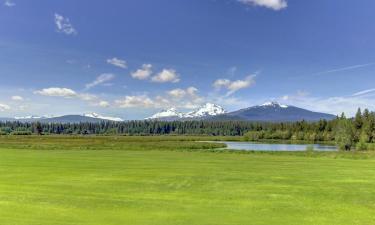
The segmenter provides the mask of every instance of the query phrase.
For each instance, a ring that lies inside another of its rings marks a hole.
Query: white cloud
[[[13,96],[10,98],[14,101],[22,101],[25,99],[21,96]]]
[[[126,96],[122,99],[116,100],[115,103],[116,106],[122,108],[135,108],[133,107],[142,108],[165,108],[176,107],[188,109],[195,108],[200,105],[204,102],[204,98],[199,96],[197,93],[199,90],[194,87],[190,87],[186,89],[174,89],[166,92],[166,96],[161,96],[159,95],[155,97],[150,97],[146,94],[140,95]]]
[[[105,73],[100,75],[94,80],[94,81],[88,84],[86,84],[86,89],[89,89],[94,87],[98,85],[105,84],[107,84],[105,83],[112,80],[116,77],[115,76],[114,74]]]
[[[157,76],[152,77],[152,81],[154,82],[163,83],[169,82],[176,83],[180,81],[179,76],[175,70],[171,69],[163,69],[161,72],[156,75]]]
[[[0,111],[4,111],[9,110],[12,108],[8,105],[0,103]]]
[[[167,93],[170,97],[179,99],[184,98],[196,99],[200,97],[197,95],[198,89],[194,87],[189,87],[186,89],[181,89],[179,88],[168,91]]]
[[[186,91],[182,89],[178,89],[180,88],[176,89],[175,89],[168,91],[168,95],[169,95],[175,98],[182,98],[186,95]]]
[[[101,99],[97,96],[92,94],[86,93],[77,93],[77,92],[73,90],[68,88],[63,88],[53,87],[51,88],[47,88],[35,91],[34,90],[34,94],[37,94],[50,97],[61,97],[66,98],[77,99],[90,103],[90,105],[95,106],[104,107],[108,107],[110,106],[109,102],[105,101]]]
[[[8,7],[13,7],[17,5],[12,1],[10,0],[5,0],[4,5]]]
[[[127,68],[127,62],[125,60],[119,59],[115,57],[111,59],[107,59],[107,63],[112,65],[118,67],[125,69]]]
[[[240,2],[247,5],[251,5],[264,7],[269,8],[275,10],[280,10],[286,8],[288,5],[286,0],[237,0]]]
[[[356,93],[355,93],[351,96],[360,96],[369,94],[375,92],[375,89],[368,89],[366,90],[360,91]]]
[[[37,94],[45,96],[57,97],[72,98],[77,97],[77,93],[73,90],[68,88],[50,87],[52,88],[47,88],[35,91],[34,94]]]
[[[229,79],[220,79],[216,80],[213,84],[214,87],[218,89],[220,89],[220,88],[229,86],[231,82]]]
[[[69,18],[64,18],[62,15],[55,13],[54,18],[55,16],[55,23],[57,30],[57,32],[65,33],[67,35],[75,35],[79,33],[77,31],[70,22]]]
[[[154,107],[155,102],[145,95],[140,95],[136,96],[126,96],[122,99],[114,101],[116,105],[121,108],[131,108],[136,107],[147,108]]]
[[[100,100],[97,102],[93,102],[92,104],[93,106],[97,106],[101,107],[106,108],[110,106],[110,103],[108,101]]]
[[[228,92],[227,91],[227,96],[228,96],[242,89],[250,87],[254,84],[255,84],[255,79],[256,75],[249,75],[243,80],[238,80],[232,81],[228,79],[220,79],[216,80],[213,84],[214,87],[219,90],[223,88],[225,88]]]
[[[132,73],[131,74],[132,77],[136,79],[143,80],[147,79],[151,76],[152,72],[152,65],[150,64],[144,64],[143,63],[142,68],[141,68],[136,71]]]

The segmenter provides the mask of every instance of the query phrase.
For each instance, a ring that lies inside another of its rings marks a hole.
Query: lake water
[[[306,151],[307,146],[312,146],[314,147],[314,151],[336,151],[338,150],[336,146],[325,145],[317,144],[275,144],[264,143],[246,142],[231,142],[219,141],[215,141],[215,143],[223,143],[227,145],[228,146],[224,149],[238,150],[267,151]]]

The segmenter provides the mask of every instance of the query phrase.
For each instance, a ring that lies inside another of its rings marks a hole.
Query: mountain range
[[[227,121],[231,120],[236,121],[252,121],[275,122],[288,122],[305,120],[306,121],[317,121],[321,119],[331,120],[335,118],[335,115],[323,113],[315,112],[293,106],[283,105],[276,102],[267,102],[263,104],[231,112],[227,112],[221,107],[212,103],[208,103],[202,106],[195,111],[187,113],[178,112],[175,108],[164,110],[146,119],[167,121],[176,120],[202,120]]]
[[[252,121],[275,122],[288,122],[301,121],[303,120],[308,121],[318,121],[322,119],[331,120],[337,116],[331,114],[316,112],[300,108],[293,106],[283,105],[276,102],[268,102],[261,105],[255,106],[216,116],[208,119],[215,120],[222,120],[229,121],[227,120],[242,121]]]
[[[88,114],[78,115],[74,115],[52,116],[27,116],[23,117],[5,118],[0,118],[0,121],[8,121],[13,122],[11,121],[30,122],[34,122],[38,121],[44,123],[82,123],[86,122],[95,123],[103,121],[111,121],[120,122],[124,121],[123,119],[116,117],[114,117],[102,116],[96,113],[86,113]]]
[[[190,120],[206,118],[226,113],[226,112],[221,106],[211,103],[206,103],[197,109],[193,111],[186,113],[178,112],[176,108],[169,108],[171,109],[164,110],[151,116],[152,117],[144,118],[147,120],[161,120],[165,121],[182,120]]]
[[[252,121],[275,122],[289,122],[305,120],[306,121],[317,121],[321,119],[331,120],[335,118],[335,115],[323,113],[315,112],[293,106],[283,105],[276,102],[268,102],[263,104],[246,108],[231,112],[226,112],[223,107],[212,103],[207,103],[193,111],[185,113],[179,111],[175,108],[167,109],[148,117],[144,120],[172,121],[206,120],[215,121]],[[77,123],[86,122],[95,123],[103,121],[110,121],[121,122],[125,120],[117,117],[102,116],[95,113],[87,113],[89,114],[77,115],[51,116],[32,116],[9,118],[0,118],[0,121],[9,121],[32,122],[38,121],[45,123]]]

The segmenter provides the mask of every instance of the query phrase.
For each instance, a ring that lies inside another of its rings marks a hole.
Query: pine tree
[[[352,147],[354,142],[354,135],[352,123],[351,124],[350,120],[346,119],[344,115],[340,118],[335,131],[335,140],[337,145],[339,146],[340,150],[347,150],[347,151],[351,150]]]

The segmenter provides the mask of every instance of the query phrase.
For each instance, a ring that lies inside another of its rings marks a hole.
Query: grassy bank
[[[210,224],[214,225],[243,224],[257,224],[298,225],[305,224],[318,225],[375,224],[375,158],[373,153],[305,153],[223,152],[212,149],[218,144],[193,142],[187,137],[21,137],[0,138],[0,224],[15,225],[39,225],[62,224],[87,225],[148,224],[159,225]]]

